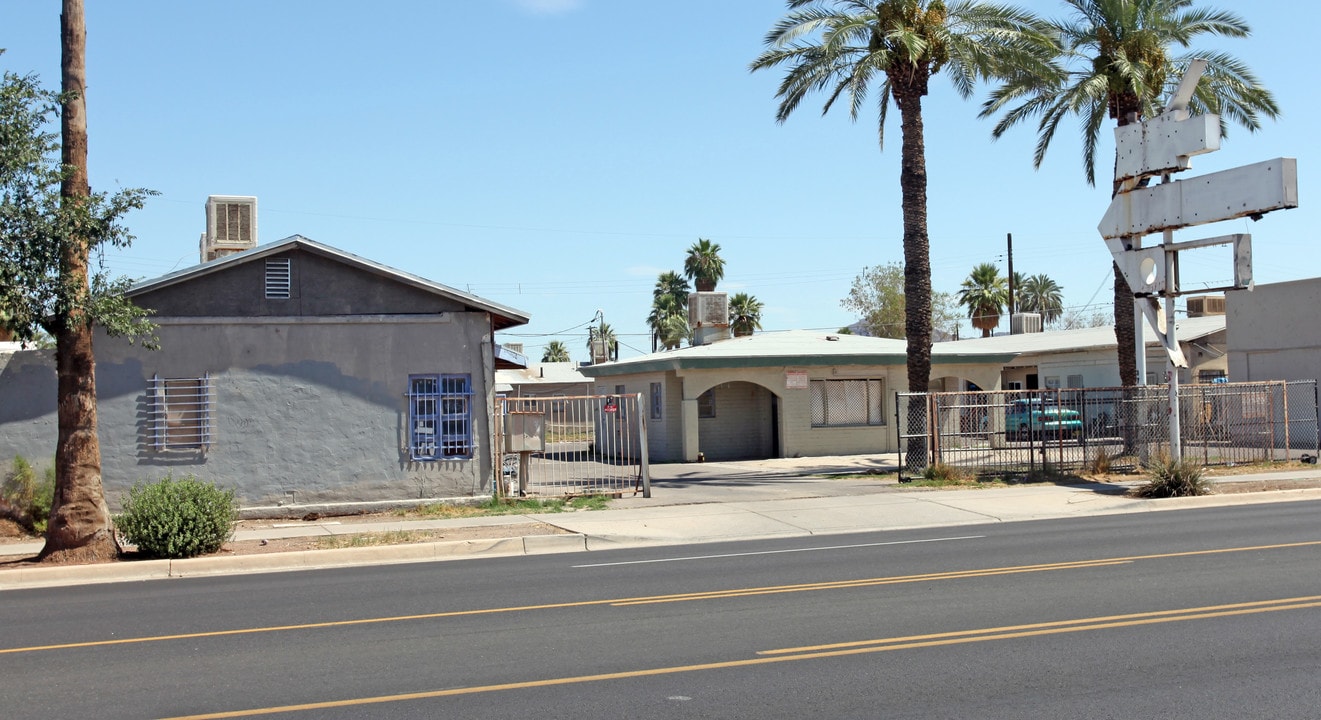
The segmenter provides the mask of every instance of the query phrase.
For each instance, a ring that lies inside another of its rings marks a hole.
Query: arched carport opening
[[[778,457],[780,445],[780,406],[778,396],[763,385],[744,381],[733,381],[716,385],[701,394],[698,403],[698,449],[707,461],[762,459]]]

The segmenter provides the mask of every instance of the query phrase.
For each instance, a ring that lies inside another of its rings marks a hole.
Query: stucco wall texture
[[[103,480],[112,509],[135,482],[189,474],[235,490],[243,507],[295,503],[459,497],[489,492],[490,449],[487,445],[493,366],[482,350],[490,344],[490,316],[479,312],[448,312],[440,314],[281,318],[158,318],[162,351],[150,352],[119,339],[98,336],[96,343],[99,417]],[[41,466],[49,464],[55,448],[55,376],[49,351],[22,351],[0,368],[0,467],[7,465],[17,453]],[[472,459],[432,462],[411,462],[407,451],[409,374],[471,373],[474,452]],[[195,378],[210,373],[213,389],[212,444],[203,450],[156,450],[149,442],[147,419],[152,378]]]

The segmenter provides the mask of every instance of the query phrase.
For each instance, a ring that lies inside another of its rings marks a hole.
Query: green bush
[[[36,534],[44,533],[48,522],[54,495],[55,481],[55,469],[53,464],[47,468],[41,480],[37,479],[36,472],[28,461],[20,455],[15,455],[11,469],[5,476],[3,483],[0,487],[0,497],[14,512],[14,519]]]
[[[1210,493],[1209,483],[1204,477],[1204,467],[1190,460],[1182,460],[1175,462],[1167,458],[1161,458],[1147,466],[1146,470],[1151,476],[1147,483],[1137,488],[1134,493],[1140,497],[1153,498],[1184,497],[1205,495]]]
[[[184,558],[216,552],[232,535],[237,516],[234,490],[223,490],[209,482],[202,482],[191,476],[176,480],[168,474],[164,479],[151,483],[134,485],[123,504],[123,513],[115,517],[115,526],[128,542],[136,545],[144,555],[163,558]]]

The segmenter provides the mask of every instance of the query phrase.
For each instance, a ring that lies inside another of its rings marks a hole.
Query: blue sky
[[[748,73],[766,32],[785,11],[782,0],[674,0],[662,4],[620,0],[538,0],[323,2],[126,0],[87,3],[90,166],[93,188],[148,187],[162,193],[127,219],[137,242],[105,259],[112,272],[148,278],[194,264],[208,194],[258,195],[262,242],[298,234],[523,310],[533,321],[498,338],[523,343],[535,360],[549,339],[564,340],[577,360],[585,359],[586,324],[599,309],[621,337],[623,357],[650,350],[645,321],[658,272],[681,269],[685,250],[700,237],[720,243],[727,265],[722,290],[750,292],[765,303],[764,329],[837,328],[857,319],[838,304],[862,267],[901,260],[898,114],[892,113],[885,152],[878,150],[874,113],[851,123],[842,107],[820,116],[821,97],[811,98],[784,126],[775,124],[777,72]],[[942,77],[925,101],[933,285],[954,292],[975,263],[990,261],[1005,269],[1005,233],[1013,233],[1015,270],[1053,276],[1064,288],[1065,306],[1109,310],[1110,258],[1095,228],[1109,202],[1108,177],[1114,142],[1106,130],[1096,189],[1085,184],[1075,128],[1062,128],[1040,172],[1030,166],[1034,136],[1029,127],[992,143],[990,122],[975,119],[984,88],[964,102]],[[1249,40],[1211,40],[1202,47],[1230,52],[1247,62],[1276,94],[1284,116],[1255,135],[1233,128],[1219,152],[1195,158],[1189,176],[1282,156],[1298,157],[1301,208],[1249,220],[1181,231],[1176,240],[1252,231],[1258,284],[1321,276],[1309,189],[1321,165],[1315,131],[1318,80],[1305,69],[1321,14],[1313,3],[1292,4],[1286,14],[1254,2],[1211,3],[1245,16],[1255,32]],[[59,3],[29,0],[0,8],[0,68],[59,84]],[[1233,275],[1228,250],[1204,249],[1181,254],[1184,287],[1224,284]],[[1061,3],[1035,0],[1020,5],[1047,16],[1062,14]]]

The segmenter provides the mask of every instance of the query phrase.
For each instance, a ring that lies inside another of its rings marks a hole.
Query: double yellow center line
[[[0,655],[219,637],[266,633],[309,630],[377,624],[599,606],[625,607],[652,604],[714,600],[802,592],[835,590],[900,584],[1103,567],[1150,560],[1297,548],[1321,545],[1319,541],[1189,551],[1052,563],[810,583],[716,590],[699,592],[489,608],[272,626],[89,641],[0,649]]]
[[[177,717],[167,720],[211,720],[308,711],[440,698],[694,672],[740,668],[770,664],[961,644],[1175,622],[1321,607],[1321,595],[1049,622],[778,649],[757,652],[758,657],[735,660],[476,686],[229,711]]]

